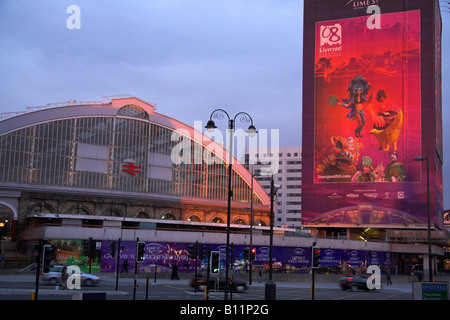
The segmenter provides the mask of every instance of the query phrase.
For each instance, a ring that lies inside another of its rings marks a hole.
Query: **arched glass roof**
[[[154,112],[154,107],[136,98],[114,99],[110,103],[86,105],[72,105],[26,113],[22,115],[4,120],[0,129],[0,185],[6,186],[13,184],[22,188],[42,188],[42,190],[95,190],[100,193],[109,194],[128,194],[172,198],[190,198],[194,200],[223,201],[227,199],[228,171],[226,152],[222,147],[213,150],[223,153],[217,156],[224,161],[211,163],[196,159],[198,144],[202,149],[201,155],[211,154],[203,151],[210,147],[212,143],[208,138],[200,138],[194,129],[176,120]],[[233,202],[250,202],[250,187],[252,176],[241,164],[233,164],[232,180],[233,194]],[[171,157],[175,146],[181,142],[173,138],[173,132],[180,130],[187,134],[193,151],[191,163],[175,164]],[[260,185],[254,183],[254,203],[267,205],[269,201],[268,195]]]

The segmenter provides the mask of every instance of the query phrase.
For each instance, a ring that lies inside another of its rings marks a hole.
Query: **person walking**
[[[389,267],[386,272],[387,284],[388,285],[392,285],[391,277],[391,273]]]
[[[128,273],[128,260],[126,259],[123,263],[121,273],[124,272]]]
[[[178,276],[178,266],[176,262],[174,265],[173,263],[172,269],[171,280],[180,280]]]
[[[67,278],[68,280],[67,267],[65,263],[63,266],[63,268],[61,274],[61,280],[62,290],[65,290],[67,286]]]

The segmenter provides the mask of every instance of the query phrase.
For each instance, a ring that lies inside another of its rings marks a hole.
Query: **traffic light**
[[[252,248],[250,255],[250,259],[251,261],[255,260],[256,249],[254,248]]]
[[[203,261],[203,259],[207,257],[207,249],[206,245],[202,244],[200,244],[199,249],[199,260],[202,261]]]
[[[320,255],[321,251],[322,250],[318,247],[313,246],[312,249],[312,268],[316,269],[319,268],[320,263],[319,262]]]
[[[109,245],[110,255],[111,257],[115,257],[117,249],[116,248],[116,242],[114,241]]]
[[[193,260],[197,258],[197,245],[195,244],[190,244],[188,247],[188,257]]]
[[[219,273],[220,267],[220,252],[218,251],[212,251],[211,254],[211,274],[212,272],[214,274]]]
[[[143,262],[145,258],[145,242],[137,242],[137,252],[136,261]]]
[[[249,260],[249,248],[244,248],[242,252],[242,258],[245,260]]]
[[[93,252],[93,239],[92,237],[88,237],[90,238],[86,241],[85,239],[83,242],[83,255],[86,256],[91,257],[91,256]]]
[[[54,248],[50,245],[44,245],[43,250],[43,256],[42,260],[43,262],[42,267],[42,271],[43,273],[47,273],[49,272],[51,268],[51,263],[53,259],[54,261],[55,253]]]

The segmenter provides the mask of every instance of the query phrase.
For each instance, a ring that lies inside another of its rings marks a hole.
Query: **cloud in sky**
[[[101,96],[128,93],[157,104],[157,111],[191,125],[197,120],[207,121],[212,110],[221,107],[233,114],[242,111],[250,112],[257,127],[261,129],[280,129],[280,141],[283,146],[301,145],[302,95],[303,1],[293,0],[111,0],[1,0],[0,8],[0,112],[23,111],[27,107],[75,99],[79,101],[101,100]],[[449,150],[448,132],[450,117],[445,107],[449,104],[450,62],[443,58],[444,149]],[[66,27],[67,7],[74,4],[80,7],[81,13],[81,30],[70,30]],[[442,11],[443,25],[443,57],[449,54],[450,12]],[[444,182],[450,175],[448,165],[444,163]],[[450,197],[449,192],[445,191],[445,196]]]
[[[288,144],[301,144],[301,98],[302,4],[297,1],[173,1],[159,1],[37,1],[30,2],[8,1],[2,3],[0,9],[0,32],[2,39],[0,46],[0,61],[3,71],[0,77],[0,93],[3,97],[0,107],[0,111],[8,111],[12,108],[22,110],[29,105],[43,105],[55,101],[99,99],[102,95],[128,93],[157,104],[158,111],[192,125],[194,120],[207,120],[211,111],[217,107],[229,108],[231,112],[247,111],[260,117],[254,120],[260,128],[279,128],[284,115],[269,115],[273,109],[296,115],[297,120],[291,124],[297,138]],[[81,9],[81,30],[70,30],[66,28],[67,8],[73,2]]]

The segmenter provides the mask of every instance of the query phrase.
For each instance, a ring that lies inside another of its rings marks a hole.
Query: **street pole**
[[[428,145],[426,146],[427,152],[426,150],[427,155],[426,158],[421,157],[421,156],[414,158],[414,161],[419,161],[421,162],[426,160],[427,182],[427,236],[428,252],[429,282],[432,282],[432,260],[431,239],[431,226],[430,205],[430,193],[429,172],[429,156]]]
[[[250,260],[249,267],[250,265],[249,276],[249,285],[252,285],[252,262],[253,238],[253,231],[252,233],[254,220],[253,213],[253,181],[254,177],[253,170],[252,168],[251,188],[250,198],[251,198],[250,218],[250,250],[249,254],[250,256]]]
[[[117,251],[116,264],[116,280],[115,291],[118,291],[118,287],[119,273],[120,253],[121,238],[119,238],[118,241]]]
[[[206,293],[206,300],[209,300],[209,295],[210,277],[210,260],[211,250],[208,246],[207,253],[207,276]]]
[[[273,249],[273,236],[274,214],[274,191],[275,193],[273,172],[272,175],[270,193],[270,238],[269,271],[269,281],[266,282],[265,287],[265,300],[276,300],[276,284],[272,281]]]
[[[88,250],[89,266],[89,274],[91,274],[92,264],[92,250],[93,252],[92,248],[93,238],[91,237],[89,237],[88,242]]]
[[[226,279],[226,280],[229,284],[230,289],[231,287],[230,294],[230,300],[232,300],[232,291],[233,293],[232,287],[233,275],[230,275],[230,279]],[[234,243],[231,243],[231,255],[230,259],[232,266],[233,264],[234,247]]]
[[[428,254],[429,274],[429,282],[432,282],[432,260],[431,239],[431,227],[430,206],[430,194],[429,173],[429,163],[428,144],[427,146],[427,155],[426,159],[427,169],[427,226],[428,246]]]
[[[133,297],[133,300],[135,300],[136,296],[136,292],[137,278],[137,274],[138,270],[137,266],[138,262],[137,255],[138,255],[137,250],[137,245],[139,241],[139,237],[137,237],[136,242],[136,247],[135,262],[134,279]]]
[[[41,266],[41,259],[44,241],[41,238],[39,241],[39,244],[35,246],[35,250],[37,250],[36,261],[36,269],[35,286],[34,299],[32,300],[38,300],[39,282],[39,278]]]
[[[198,256],[199,252],[198,251],[199,247],[198,246],[198,241],[196,241],[195,244],[195,251],[194,249],[195,255],[195,260],[194,271],[194,275],[195,283],[197,283],[198,274],[197,272]],[[197,288],[196,286],[194,291],[195,293],[197,292]]]
[[[311,272],[312,276],[311,293],[311,297],[314,302],[315,299],[315,269],[313,261],[314,259],[314,247],[316,246],[316,242],[313,242],[313,244],[311,248]]]
[[[270,254],[269,263],[270,261],[269,268],[269,280],[272,281],[273,265],[273,233],[274,215],[274,211],[273,213],[274,207],[274,180],[273,175],[272,173],[271,183],[270,194],[271,192],[270,213]]]
[[[229,272],[229,261],[230,247],[229,249],[230,243],[230,231],[231,209],[232,187],[232,163],[233,143],[233,139],[234,121],[231,119],[229,119],[229,131],[230,135],[229,150],[229,155],[228,178],[228,192],[227,215],[227,222],[226,253],[226,263],[225,286],[225,291],[224,300],[228,300],[228,296],[229,286],[228,282]]]

